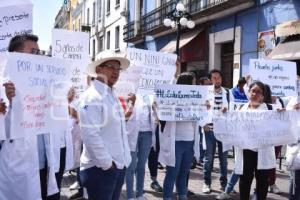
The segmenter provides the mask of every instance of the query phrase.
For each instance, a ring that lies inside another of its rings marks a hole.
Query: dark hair
[[[193,81],[195,77],[195,74],[192,72],[184,72],[180,74],[177,80],[176,84],[191,85],[193,84]]]
[[[265,84],[265,92],[264,99],[264,103],[271,104],[272,104],[271,90],[269,86],[270,85]]]
[[[238,86],[246,84],[246,80],[245,77],[241,77],[238,81]]]
[[[209,80],[209,77],[207,76],[202,76],[204,77],[200,77],[199,81],[200,85],[203,85],[204,83],[204,81]]]
[[[262,94],[265,98],[266,93],[266,89],[265,84],[259,81],[255,81],[257,82],[252,82],[254,83],[250,84],[249,89],[249,91],[256,85],[262,90]]]
[[[9,43],[8,51],[11,52],[18,51],[22,49],[24,45],[25,40],[26,41],[29,41],[38,42],[38,36],[30,34],[20,34],[22,35],[17,35],[12,38]]]
[[[222,74],[220,70],[216,69],[212,69],[214,70],[211,70],[209,74],[209,78],[211,79],[213,73],[219,73],[219,74],[221,77],[222,79]]]

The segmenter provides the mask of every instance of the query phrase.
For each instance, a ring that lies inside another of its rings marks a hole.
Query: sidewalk
[[[213,180],[212,189],[212,193],[208,195],[202,194],[203,177],[202,168],[198,166],[196,169],[191,170],[190,177],[189,185],[189,189],[197,195],[189,197],[189,199],[194,200],[210,200],[214,199],[220,193],[219,174],[218,172],[219,168],[218,158],[216,158],[214,165],[214,170],[212,174],[212,182]],[[280,195],[273,194],[268,192],[268,200],[279,200],[288,199],[289,175],[288,171],[277,171],[277,178],[276,183],[282,192]],[[65,174],[63,181],[62,191],[61,193],[62,197],[61,200],[67,200],[69,196],[76,192],[74,191],[70,191],[68,188],[76,179],[74,175],[69,175]],[[151,200],[162,199],[162,194],[154,192],[150,187],[151,182],[149,172],[146,168],[145,187],[145,195],[146,199]],[[163,180],[165,175],[165,170],[158,170],[158,180],[161,185],[163,184]],[[233,159],[229,157],[228,162],[228,179],[230,176],[231,172],[233,168]],[[122,200],[126,200],[126,187],[124,183],[122,195],[120,199]],[[239,194],[232,194],[232,200],[239,200]],[[235,188],[238,193],[238,183]],[[282,168],[285,169],[284,165]],[[254,185],[255,181],[252,185]]]

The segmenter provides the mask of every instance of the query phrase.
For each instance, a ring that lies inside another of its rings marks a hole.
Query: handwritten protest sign
[[[11,38],[17,35],[27,33],[32,33],[32,4],[29,4],[25,2],[26,4],[19,3],[19,4],[14,5],[4,4],[0,5],[0,53],[6,52],[8,49],[8,45]]]
[[[69,65],[69,61],[42,56],[18,53],[12,53],[9,58],[4,73],[7,79],[13,82],[16,88],[16,95],[13,99],[12,105],[10,138],[12,139],[26,136],[28,134],[36,134],[53,132],[57,124],[64,123],[68,118],[67,97],[66,99],[67,93],[70,87],[70,83],[65,80],[70,80],[72,69]]]
[[[89,61],[89,33],[71,31],[59,29],[52,29],[52,56],[56,58],[66,59],[67,60],[72,61],[71,63],[73,70],[71,79],[72,85],[76,91],[76,98],[78,98],[80,94],[86,89],[87,85],[86,69]]]
[[[188,121],[203,120],[204,117],[207,117],[208,113],[206,103],[213,98],[213,86],[206,86],[184,85],[175,85],[165,84],[163,85],[157,85],[155,88],[155,94],[157,106],[157,113],[160,120],[169,121],[182,121],[180,120]]]
[[[260,81],[264,83],[269,85],[272,92],[272,96],[297,96],[296,81],[296,63],[287,61],[274,60],[256,59],[250,59],[250,72],[253,81]]]
[[[157,85],[169,83],[172,79],[174,75],[176,69],[175,65],[177,57],[175,54],[170,54],[162,53],[154,51],[143,50],[134,48],[127,48],[127,57],[130,61],[130,65],[138,66],[142,68],[142,71],[140,75],[139,83],[137,92],[140,94],[146,94],[153,95],[155,85]]]
[[[115,86],[113,86],[117,89],[115,90],[118,95],[121,96],[125,97],[130,93],[136,93],[139,85],[140,75],[142,71],[142,68],[138,66],[132,65],[129,68],[124,71],[121,72],[118,80]]]
[[[289,144],[294,143],[297,139],[296,123],[294,123],[294,118],[295,120],[297,114],[295,110],[291,110],[283,112],[271,111],[250,111],[252,112],[229,111],[223,114],[219,112],[219,114],[214,116],[213,120],[215,137],[219,140],[227,144],[230,144],[234,146],[237,146],[243,149],[252,149],[264,147],[269,146],[275,146]]]

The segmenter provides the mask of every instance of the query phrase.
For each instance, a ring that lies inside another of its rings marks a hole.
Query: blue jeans
[[[228,182],[226,187],[225,192],[228,194],[233,191],[234,187],[238,181],[239,179],[239,175],[234,173],[236,172],[233,170],[230,178]]]
[[[289,200],[300,200],[300,170],[296,170],[291,172],[291,173],[294,173],[294,176],[291,175],[290,183],[289,194]]]
[[[134,176],[136,173],[136,197],[138,197],[143,196],[144,192],[144,183],[145,171],[145,167],[151,147],[152,143],[152,134],[151,130],[146,132],[139,132],[137,144],[137,149],[135,152],[131,152],[132,161],[130,165],[126,171],[126,180],[127,194],[127,198],[135,198],[134,189],[133,191],[134,185]]]
[[[163,186],[163,198],[166,200],[171,200],[173,196],[173,191],[175,180],[176,182],[176,186],[179,199],[186,199],[187,191],[187,177],[190,170],[191,165],[193,161],[194,151],[193,147],[194,145],[194,141],[176,141],[175,146],[175,167],[167,166],[166,169],[166,173]]]
[[[80,172],[80,177],[82,184],[82,186],[86,188],[88,194],[89,200],[119,200],[125,176],[125,168],[123,169],[119,169],[115,168],[107,170],[104,170],[100,168],[94,167],[83,170],[81,171]]]
[[[203,170],[204,176],[204,180],[205,184],[210,185],[211,185],[211,174],[213,167],[214,157],[216,149],[216,145],[218,145],[218,153],[220,164],[220,183],[223,188],[225,188],[227,184],[227,162],[228,152],[223,152],[222,143],[219,141],[217,141],[212,130],[211,132],[205,133],[204,132],[205,136],[206,144],[207,148],[204,154],[204,166]]]

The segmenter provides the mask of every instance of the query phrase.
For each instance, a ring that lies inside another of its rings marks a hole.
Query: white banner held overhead
[[[157,106],[157,113],[160,120],[169,121],[193,121],[198,120],[202,121],[206,117],[208,116],[208,112],[206,104],[213,98],[213,86],[206,86],[184,85],[175,85],[165,84],[156,86],[155,90],[155,94]]]
[[[216,138],[224,143],[233,145],[243,149],[254,149],[269,146],[275,146],[289,144],[294,143],[297,139],[296,124],[293,120],[297,118],[297,114],[295,110],[291,110],[282,112],[274,111],[228,111],[224,114],[214,115],[213,121],[214,127],[214,133]]]
[[[32,11],[33,5],[31,4],[18,4],[4,7],[0,5],[0,53],[6,52],[8,49],[9,42],[11,39],[13,37],[20,34],[26,34],[24,33],[31,34],[32,32]]]
[[[68,118],[68,110],[67,93],[70,87],[71,83],[69,82],[72,71],[68,61],[49,57],[18,53],[12,53],[5,68],[5,73],[6,79],[12,81],[15,85],[16,91],[16,95],[13,99],[12,106],[10,133],[10,139],[24,137],[28,134],[39,134],[43,133],[54,132],[56,126],[60,123],[65,123]]]
[[[146,94],[153,95],[154,91],[154,87],[157,85],[169,83],[173,79],[176,69],[176,65],[175,65],[177,57],[175,54],[160,53],[160,52],[145,50],[133,48],[127,48],[127,57],[130,61],[130,65],[138,66],[142,68],[142,70],[139,81],[138,90],[137,92],[140,94]]]
[[[79,94],[86,90],[87,84],[87,80],[86,71],[89,61],[89,34],[84,32],[78,32],[59,29],[52,29],[52,57],[64,59],[72,61],[71,63],[73,70],[71,79],[72,85],[76,91],[76,97],[78,98]]]
[[[260,81],[264,83],[269,85],[272,92],[272,96],[281,96],[279,97],[288,96],[297,96],[296,80],[297,78],[296,67],[296,63],[287,61],[276,60],[254,59],[250,59],[250,67],[249,71],[253,81]]]

